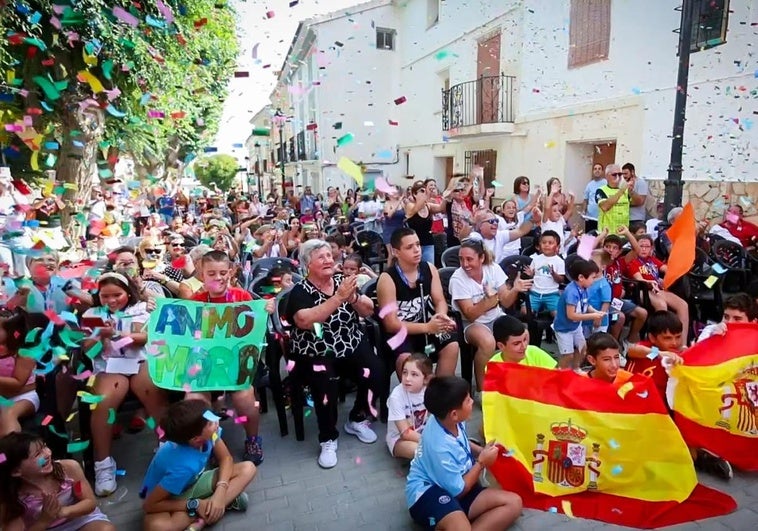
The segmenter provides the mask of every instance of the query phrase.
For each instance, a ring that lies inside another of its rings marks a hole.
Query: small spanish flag
[[[520,495],[526,507],[567,513],[567,506],[573,516],[640,528],[657,528],[729,513],[737,507],[731,497],[698,484],[690,453],[652,381],[643,375],[633,375],[623,383],[611,384],[578,375],[572,371],[553,370],[506,363],[490,363],[485,377],[483,397],[484,429],[487,440],[495,440],[505,447],[491,471],[501,486]]]
[[[750,323],[729,323],[726,335],[716,335],[696,344],[683,354],[685,364],[672,367],[667,390],[667,396],[675,415],[675,421],[687,443],[694,447],[708,450],[725,459],[738,468],[748,471],[758,471],[758,324]]]

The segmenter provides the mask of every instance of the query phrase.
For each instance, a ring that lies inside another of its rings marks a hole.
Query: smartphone
[[[96,328],[101,328],[106,326],[105,321],[100,317],[83,317],[81,321],[82,327],[92,330]]]

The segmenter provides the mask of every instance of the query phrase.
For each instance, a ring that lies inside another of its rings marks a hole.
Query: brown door
[[[597,144],[593,146],[593,158],[592,162],[593,166],[596,164],[601,164],[603,168],[610,164],[615,163],[616,147],[616,141],[609,141],[609,142]]]
[[[481,166],[483,169],[485,187],[490,187],[493,180],[495,180],[495,173],[497,165],[497,150],[483,150],[481,151],[476,151],[470,152],[471,167],[476,166]]]
[[[500,58],[501,34],[499,32],[478,43],[477,62],[477,81],[478,116],[477,124],[499,122],[500,107],[499,103],[500,87]]]
[[[454,169],[454,157],[446,157],[445,180],[445,184],[449,183],[450,180],[455,172]]]

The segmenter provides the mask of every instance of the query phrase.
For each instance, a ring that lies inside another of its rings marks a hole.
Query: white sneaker
[[[97,496],[104,497],[108,496],[117,490],[116,476],[116,462],[112,457],[108,457],[100,462],[96,461],[94,465],[95,469],[95,493]]]
[[[328,441],[320,443],[321,451],[318,460],[319,466],[326,469],[333,468],[338,462],[337,458],[338,440],[328,440]]]
[[[369,420],[365,420],[360,422],[350,421],[345,424],[344,428],[347,433],[355,436],[362,442],[368,444],[374,443],[377,439],[377,435],[369,426]]]

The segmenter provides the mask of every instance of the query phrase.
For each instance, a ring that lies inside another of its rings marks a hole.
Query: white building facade
[[[555,176],[580,197],[593,163],[632,162],[640,175],[652,180],[665,180],[669,161],[678,64],[677,50],[681,0],[558,0],[548,3],[535,0],[478,2],[478,9],[471,9],[471,3],[427,0],[411,0],[399,12],[399,35],[413,35],[414,41],[402,47],[401,84],[410,95],[408,109],[416,120],[412,128],[401,127],[401,152],[409,158],[410,172],[418,178],[434,177],[442,183],[453,172],[466,172],[474,163],[484,165],[489,178],[496,178],[501,185],[495,196],[511,195],[513,178],[527,174],[535,185]],[[758,109],[758,75],[751,48],[757,41],[758,1],[696,0],[685,132],[684,175],[685,181],[758,181],[756,113]]]
[[[286,94],[290,107],[281,110],[287,115],[288,142],[294,147],[288,153],[286,174],[291,176],[295,187],[309,185],[318,193],[330,186],[355,188],[357,183],[336,167],[340,158],[345,157],[365,168],[367,179],[382,174],[395,181],[404,173],[399,156],[399,112],[404,109],[393,101],[402,97],[398,91],[399,55],[396,49],[395,8],[390,0],[378,0],[301,22],[288,54],[272,98],[272,106]]]
[[[343,156],[366,165],[368,171],[383,171],[395,184],[408,185],[412,180],[433,177],[443,186],[453,173],[466,173],[475,165],[485,166],[485,178],[500,183],[495,197],[509,197],[515,176],[528,175],[536,186],[555,176],[563,181],[565,190],[581,196],[593,163],[632,162],[640,175],[651,181],[665,180],[669,162],[678,66],[677,52],[682,0],[523,0],[398,0],[372,2],[301,23],[276,88],[291,97],[292,136],[305,132],[305,156],[298,162],[317,188],[355,184],[333,165]],[[753,49],[758,41],[758,0],[693,0],[695,11],[684,139],[683,180],[717,186],[725,182],[758,182],[758,127],[758,72]]]

